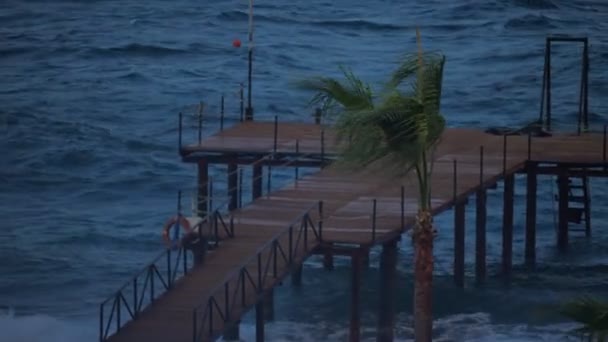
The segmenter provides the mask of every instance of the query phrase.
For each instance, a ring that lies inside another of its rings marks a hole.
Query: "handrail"
[[[289,224],[286,228],[279,232],[269,241],[257,249],[256,253],[241,264],[239,268],[225,277],[222,283],[210,291],[210,296],[192,310],[193,328],[192,334],[194,342],[202,339],[204,335],[211,337],[219,332],[213,330],[214,309],[225,323],[231,321],[231,314],[237,304],[237,296],[240,296],[240,310],[244,309],[250,305],[247,301],[247,287],[254,291],[257,297],[262,294],[268,276],[278,279],[283,277],[293,266],[300,247],[304,249],[305,253],[309,253],[308,233],[310,229],[318,243],[322,241],[322,224],[323,202],[321,201],[313,204]],[[319,221],[316,226],[311,217],[311,211],[318,206]],[[247,267],[257,267],[257,282],[255,279]],[[237,282],[233,289],[230,285],[230,282]],[[281,262],[283,266],[283,271],[278,270]],[[288,235],[287,241],[280,241]],[[297,230],[293,228],[299,223]],[[289,246],[283,247],[284,242]],[[263,255],[267,253],[265,261]]]
[[[171,289],[176,281],[187,275],[194,265],[184,246],[180,245],[176,250],[168,248],[157,255],[151,262],[132,277],[114,293],[101,302],[99,318],[99,340],[103,342],[112,334],[117,332],[130,320],[135,320],[144,309],[155,301],[158,297]],[[221,238],[219,228],[223,228],[226,237],[234,238],[234,223],[232,215],[227,225],[225,218],[218,209],[203,218],[192,229],[202,235],[203,224],[208,224],[209,233],[204,236],[215,238],[213,244],[217,247]],[[111,302],[112,304],[107,321],[105,307]],[[157,293],[156,281],[160,282],[162,286]],[[124,309],[129,316],[123,320]],[[109,330],[114,322],[114,331]]]

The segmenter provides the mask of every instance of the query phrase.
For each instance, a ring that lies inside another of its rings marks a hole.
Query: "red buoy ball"
[[[232,45],[234,46],[232,47],[239,48],[241,45],[241,41],[238,39],[234,39]]]

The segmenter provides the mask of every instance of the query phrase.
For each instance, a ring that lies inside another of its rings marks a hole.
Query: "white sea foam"
[[[475,313],[471,314],[458,314],[436,320],[434,327],[436,333],[434,342],[454,342],[465,341],[488,342],[516,342],[561,341],[577,341],[567,334],[576,326],[572,324],[555,324],[539,326],[495,324],[488,313]],[[95,342],[97,338],[94,319],[70,320],[64,320],[41,314],[25,316],[19,316],[11,312],[0,313],[0,342]],[[302,323],[287,321],[277,321],[268,323],[265,328],[266,341],[292,341],[305,342],[328,341],[343,341],[348,340],[349,329],[345,318],[345,324],[339,324],[326,322]],[[395,341],[403,342],[412,341],[411,316],[407,315],[399,315],[397,319]],[[255,341],[255,326],[250,323],[242,323],[240,333],[241,341]],[[366,323],[361,332],[363,341],[375,341],[375,327]]]
[[[25,316],[20,316],[16,315],[11,311],[0,313],[0,342],[79,342],[96,341],[98,337],[95,333],[96,330],[93,322],[89,320],[75,321],[58,319],[47,315],[38,314]]]

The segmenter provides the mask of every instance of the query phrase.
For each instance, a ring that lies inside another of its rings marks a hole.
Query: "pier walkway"
[[[108,301],[100,316],[100,340],[116,342],[155,341],[193,342],[212,340],[222,335],[228,325],[237,322],[246,311],[255,306],[258,313],[264,310],[257,304],[287,276],[297,271],[307,257],[326,248],[344,248],[368,249],[373,245],[390,243],[398,239],[414,222],[417,206],[417,185],[414,173],[405,175],[387,171],[381,164],[355,170],[347,170],[331,162],[337,151],[332,130],[316,124],[264,122],[242,122],[207,137],[200,137],[198,143],[182,146],[180,133],[180,151],[184,160],[206,168],[209,163],[223,163],[235,165],[259,164],[267,167],[288,166],[322,166],[319,171],[299,178],[279,189],[262,194],[259,181],[256,198],[249,204],[226,213],[211,213],[220,245],[208,253],[204,263],[194,266],[188,265],[189,257],[183,249],[166,253],[168,270],[163,272],[157,264],[148,265],[141,277],[129,283]],[[503,267],[510,267],[509,251],[512,247],[512,197],[514,173],[529,172],[532,164],[536,173],[555,173],[597,168],[601,173],[606,161],[606,134],[558,135],[543,137],[490,135],[478,130],[452,127],[446,130],[435,154],[436,161],[432,178],[432,206],[435,214],[456,206],[455,227],[441,227],[439,235],[455,236],[454,277],[464,277],[464,207],[470,194],[485,194],[485,189],[496,185],[498,181],[505,180],[505,213],[506,241],[503,245]],[[162,282],[164,293],[150,294],[151,279],[157,279],[156,287]],[[477,227],[485,232],[485,219],[478,218]],[[199,179],[206,179],[208,171],[199,169]],[[485,273],[485,246],[476,246],[484,249],[482,266]],[[478,209],[485,213],[485,203],[478,204]],[[509,191],[511,196],[511,211],[507,208]],[[358,320],[357,312],[350,320]]]

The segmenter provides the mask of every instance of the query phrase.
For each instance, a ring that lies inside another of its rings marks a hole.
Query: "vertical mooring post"
[[[208,192],[208,183],[209,179],[208,174],[208,168],[209,166],[207,160],[203,159],[198,161],[197,192],[197,217],[205,217],[207,214],[207,205],[209,193]]]
[[[464,277],[465,255],[465,215],[466,201],[460,201],[455,204],[454,221],[454,280],[457,287],[464,287]]]
[[[358,249],[351,256],[352,277],[351,278],[351,309],[349,342],[360,342],[360,297],[361,271],[362,266]]]
[[[514,174],[505,175],[504,181],[503,206],[503,220],[502,239],[503,237],[502,246],[502,272],[505,277],[510,277],[512,268],[512,253],[513,231],[513,214],[514,180]]]
[[[301,263],[299,266],[298,264],[292,272],[291,277],[292,285],[295,286],[301,286],[302,280],[302,271],[303,267]]]
[[[262,196],[262,186],[263,182],[262,173],[262,163],[260,159],[253,164],[252,181],[252,200],[254,200]]]
[[[225,327],[223,335],[223,340],[226,341],[240,341],[240,321],[237,321],[237,322],[229,324]]]
[[[323,256],[323,265],[325,270],[334,270],[334,266],[333,243],[329,243],[325,249],[324,247]]]
[[[263,302],[264,304],[264,319],[267,321],[273,321],[275,316],[274,315],[274,291],[275,290],[271,289],[264,296]]]
[[[480,145],[480,178],[479,180],[480,184],[476,194],[476,246],[475,261],[476,267],[475,271],[477,283],[481,283],[485,280],[486,274],[486,232],[487,210],[486,206],[487,192],[484,183],[484,147]]]
[[[569,195],[569,187],[568,170],[565,168],[560,168],[558,175],[558,209],[558,234],[557,238],[558,250],[561,252],[565,252],[568,247],[568,241],[569,237],[568,230],[569,226],[568,217],[569,207],[568,209]]]
[[[392,342],[394,338],[395,314],[395,310],[396,268],[398,254],[397,241],[396,239],[383,245],[382,252],[380,258],[380,299],[378,315],[377,337],[376,341],[381,342]]]
[[[238,207],[238,168],[237,163],[233,160],[237,159],[234,156],[227,166],[227,182],[229,202],[228,206],[228,210],[232,211]]]
[[[546,103],[545,101],[546,109],[546,118],[547,122],[546,126],[548,131],[551,131],[551,122],[552,118],[551,107],[551,42],[550,37],[547,37],[546,44],[546,85]]]
[[[265,319],[264,311],[265,307],[263,299],[259,301],[258,301],[255,306],[256,318],[256,342],[263,342],[264,340],[265,335],[264,331]]]
[[[526,166],[527,172],[526,210],[525,250],[525,264],[529,267],[534,267],[536,259],[536,225],[537,203],[537,163],[532,162],[528,162]]]

